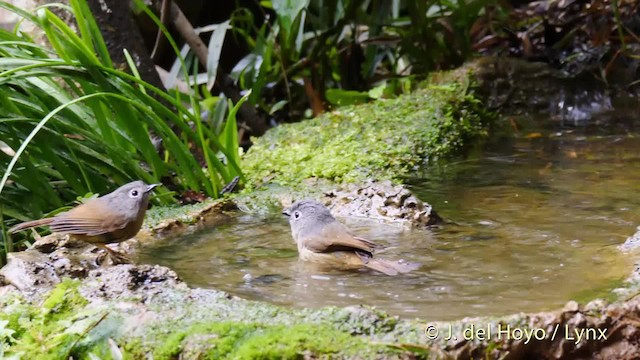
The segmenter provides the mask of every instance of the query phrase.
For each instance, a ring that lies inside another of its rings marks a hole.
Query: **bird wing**
[[[96,236],[122,229],[127,225],[128,221],[127,217],[111,210],[107,204],[98,197],[67,212],[55,216],[50,224],[50,228],[52,232],[68,233],[78,235]]]
[[[344,225],[336,221],[334,221],[324,226],[320,233],[321,234],[305,239],[303,243],[306,248],[315,252],[326,252],[352,250],[354,251],[359,250],[371,254],[378,246],[378,245],[368,240],[351,235]]]

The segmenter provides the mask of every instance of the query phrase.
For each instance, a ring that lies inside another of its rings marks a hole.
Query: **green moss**
[[[12,339],[5,339],[6,349],[4,355],[22,357],[44,359],[56,359],[67,358],[73,353],[73,349],[84,334],[83,325],[92,318],[89,314],[80,312],[88,302],[79,293],[77,288],[80,282],[69,280],[65,280],[54,289],[44,301],[41,306],[37,306],[20,303],[9,304],[3,307],[3,311],[0,315],[0,320],[8,321],[6,328],[12,329]]]
[[[184,331],[172,334],[163,345],[154,354],[154,359],[172,359],[181,354],[188,357],[194,357],[198,355],[208,359],[220,359],[224,358],[239,359],[295,359],[302,358],[305,354],[316,356],[320,355],[361,356],[368,354],[392,353],[397,351],[385,346],[372,344],[367,341],[324,325],[315,326],[304,324],[290,326],[276,325],[267,325],[255,323],[234,323],[225,322],[221,323],[196,325]],[[198,339],[198,348],[186,346],[192,338]]]
[[[51,292],[46,300],[42,304],[43,313],[47,318],[47,320],[53,321],[66,318],[72,313],[85,306],[89,302],[77,292],[80,282],[69,279],[65,279],[55,288]]]
[[[121,351],[123,355],[123,360],[130,360],[148,358],[145,354],[145,348],[140,338],[131,338],[121,347]]]
[[[122,357],[126,359],[143,359],[152,354],[155,359],[173,359],[178,357],[198,359],[288,359],[309,356],[339,358],[385,358],[407,353],[407,349],[373,342],[370,338],[374,333],[385,333],[393,330],[398,320],[383,313],[365,308],[352,309],[328,308],[321,310],[291,310],[267,304],[229,299],[223,294],[209,291],[186,300],[184,291],[169,291],[164,295],[155,298],[149,309],[160,317],[145,324],[143,332],[129,333],[131,323],[124,320],[135,314],[127,311],[133,309],[124,305],[128,300],[120,299],[115,303],[88,303],[78,290],[78,282],[66,280],[52,291],[40,305],[27,304],[23,299],[2,299],[2,311],[0,315],[0,358],[10,357],[48,359],[65,359],[71,357],[79,359],[97,358],[106,359]],[[180,312],[181,316],[169,315],[176,311]]]
[[[356,182],[366,178],[385,179],[398,179],[424,160],[456,154],[487,135],[490,116],[484,109],[481,103],[468,92],[466,86],[454,82],[447,85],[429,85],[413,94],[389,100],[381,100],[365,105],[340,108],[315,119],[299,123],[282,125],[271,130],[264,136],[258,139],[244,158],[243,167],[250,187],[272,182],[295,187],[308,178],[321,178],[336,182]]]
[[[233,203],[229,201],[228,198],[212,199],[208,199],[201,203],[185,205],[153,206],[147,213],[144,224],[145,228],[150,229],[154,228],[168,221],[178,221],[184,224],[192,224],[199,221],[203,213],[208,209],[214,208],[222,210],[227,210],[234,207]]]
[[[587,289],[573,293],[570,298],[580,303],[586,303],[594,299],[603,299],[612,302],[619,300],[623,300],[629,295],[620,296],[620,293],[613,291],[614,289],[627,288],[632,288],[633,285],[628,283],[625,279],[615,279],[617,280],[612,280],[605,284],[602,284],[593,288]]]
[[[198,203],[199,207],[197,208],[193,205],[179,206],[175,205],[161,206],[155,206],[147,212],[144,225],[147,228],[153,228],[168,220],[176,220],[186,224],[191,224],[197,221],[197,216],[192,215],[200,209],[203,208],[202,203]],[[208,203],[215,200],[209,200],[205,203]]]

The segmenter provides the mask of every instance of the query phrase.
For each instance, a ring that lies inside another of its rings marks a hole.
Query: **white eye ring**
[[[300,217],[300,213],[299,211],[295,211],[294,214],[294,218],[297,219]]]
[[[134,189],[135,190],[131,190],[129,194],[129,197],[133,198],[137,198],[139,195],[139,191]]]

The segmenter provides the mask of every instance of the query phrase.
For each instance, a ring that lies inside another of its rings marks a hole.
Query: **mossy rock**
[[[413,93],[393,99],[383,99],[362,105],[342,107],[311,120],[293,124],[285,124],[272,129],[264,136],[254,140],[254,144],[243,160],[243,166],[250,188],[271,182],[290,187],[300,187],[304,179],[315,178],[341,183],[361,182],[365,179],[388,180],[397,180],[428,160],[462,153],[487,137],[493,116],[473,94],[468,85],[471,81],[469,75],[461,70],[452,75],[439,75],[440,80],[425,83]]]
[[[392,329],[396,320],[386,315],[368,311],[353,311],[335,308],[320,310],[288,310],[272,305],[229,298],[226,294],[213,290],[191,290],[185,287],[162,285],[163,291],[142,303],[138,297],[150,289],[133,290],[129,298],[92,300],[90,287],[79,281],[67,279],[57,286],[38,304],[30,304],[18,295],[3,297],[0,301],[0,357],[4,359],[111,359],[115,358],[144,359],[152,355],[154,359],[288,359],[311,358],[399,358],[409,354],[404,350],[375,341],[363,335]]]

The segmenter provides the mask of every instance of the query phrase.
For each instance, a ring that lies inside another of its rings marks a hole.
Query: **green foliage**
[[[322,178],[340,182],[355,182],[369,178],[382,179],[398,179],[425,160],[459,153],[487,135],[491,120],[480,101],[474,98],[462,84],[452,83],[448,85],[432,85],[396,99],[384,100],[361,106],[345,107],[304,123],[281,125],[257,140],[244,159],[245,169],[249,185],[258,186],[266,180],[295,188],[308,178]]]
[[[364,103],[370,99],[369,93],[349,90],[335,89],[328,89],[325,94],[326,98],[331,104],[341,106],[350,105],[354,105]]]
[[[414,67],[413,71],[418,73],[442,68],[449,68],[461,65],[472,53],[471,27],[486,9],[499,4],[494,0],[449,1],[445,0],[436,2],[424,1],[406,2],[406,16],[394,20],[394,27],[399,35],[400,43],[399,49],[400,55],[408,58],[408,63]],[[405,21],[409,19],[409,24]]]
[[[289,110],[309,107],[306,98],[318,97],[334,105],[342,106],[368,101],[367,90],[399,77],[414,74],[425,76],[430,70],[456,67],[472,54],[471,28],[486,11],[497,5],[496,0],[450,1],[413,1],[309,0],[305,1],[274,0],[259,2],[266,9],[273,10],[276,15],[274,23],[265,22],[260,28],[253,27],[254,21],[249,11],[237,10],[231,18],[234,33],[244,38],[252,52],[236,65],[232,75],[236,77],[242,87],[254,90],[250,102],[261,106],[269,115],[284,107],[283,101],[288,102]],[[388,90],[373,98],[388,98],[404,92],[404,88],[391,85]]]
[[[32,15],[6,2],[0,2],[0,6],[19,15],[41,29],[51,47],[40,46],[23,33],[0,30],[0,149],[0,170],[4,175],[0,183],[1,204],[0,211],[7,223],[39,218],[50,211],[68,204],[78,194],[103,193],[129,181],[141,179],[149,183],[172,182],[178,190],[202,190],[211,197],[218,197],[222,187],[236,176],[242,177],[235,114],[239,105],[228,104],[230,111],[224,126],[214,129],[201,117],[198,98],[193,94],[177,98],[141,80],[132,59],[128,56],[131,74],[114,67],[99,29],[84,0],[70,0],[71,9],[75,15],[80,35],[76,35],[72,29],[46,8],[40,8]],[[4,253],[14,246],[3,230],[0,246],[0,265]],[[183,99],[191,104],[191,109],[183,105]],[[167,203],[172,198],[165,196],[160,199]]]
[[[11,344],[17,340],[13,336],[15,331],[8,327],[9,321],[7,320],[0,320],[0,358],[5,358],[5,354],[9,348]]]
[[[358,91],[338,89],[328,89],[325,93],[326,100],[331,104],[338,106],[353,105],[367,102],[370,100],[388,98],[392,98],[398,94],[408,94],[412,89],[412,77],[405,77],[403,78],[391,79],[382,81],[375,87],[367,91]]]

